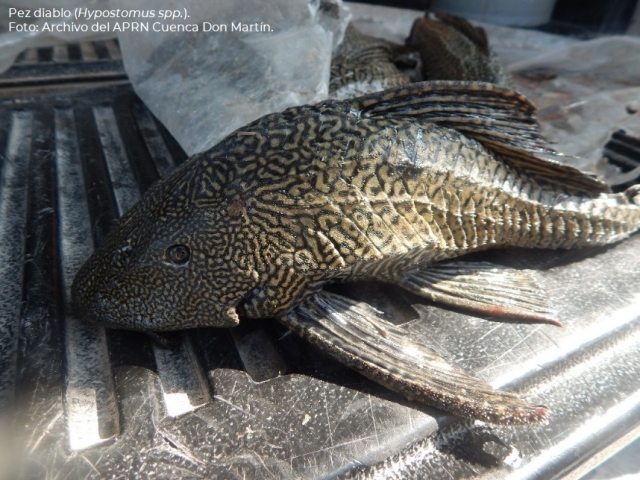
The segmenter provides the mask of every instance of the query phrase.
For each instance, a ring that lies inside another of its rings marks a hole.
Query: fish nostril
[[[95,304],[96,304],[98,308],[103,310],[108,308],[109,306],[109,302],[100,294],[96,294],[94,298]]]
[[[84,306],[88,307],[84,310],[88,315],[92,314],[99,318],[105,317],[103,315],[108,315],[113,309],[113,304],[109,300],[109,298],[100,293],[95,293],[89,297],[89,302]]]
[[[112,256],[112,264],[119,267],[126,266],[130,263],[131,257],[133,250],[130,245],[125,245],[125,246],[115,251]]]

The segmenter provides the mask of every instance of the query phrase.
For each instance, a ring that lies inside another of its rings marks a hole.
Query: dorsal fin
[[[435,15],[437,19],[455,29],[471,41],[482,53],[489,54],[489,44],[486,32],[482,27],[477,27],[471,24],[468,20],[454,15],[442,12],[437,12]]]
[[[592,195],[610,191],[609,187],[594,176],[588,175],[567,164],[541,157],[540,154],[558,154],[546,146],[540,132],[540,128],[535,116],[536,107],[522,94],[490,83],[450,81],[431,81],[412,84],[357,98],[349,104],[352,113],[365,117],[412,117],[455,129],[476,140],[497,154],[505,161],[524,170],[541,182],[559,185],[577,193]]]

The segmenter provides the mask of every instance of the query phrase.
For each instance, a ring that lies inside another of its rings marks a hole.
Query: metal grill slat
[[[65,407],[69,446],[73,450],[82,450],[103,443],[119,433],[119,415],[105,332],[104,328],[82,323],[71,314],[70,286],[75,274],[93,250],[93,244],[83,176],[78,151],[75,123],[72,110],[56,110],[55,120],[56,132],[56,154],[62,273],[64,292],[65,347],[66,357]]]
[[[150,112],[145,107],[140,104],[136,104],[133,108],[133,113],[139,126],[143,138],[153,160],[159,175],[165,177],[175,169],[176,163],[167,146]]]
[[[29,160],[31,151],[33,113],[29,111],[15,111],[12,116],[11,129],[5,154],[1,180],[2,186],[0,192],[0,403],[0,409],[7,408],[13,399],[17,362],[17,353],[22,301],[22,288],[25,245],[24,241],[26,226],[28,198],[28,184]]]
[[[80,42],[80,49],[83,61],[94,61],[98,59],[97,53],[92,43],[90,42]]]
[[[69,51],[67,45],[57,45],[53,47],[53,61],[58,62],[69,62]]]
[[[120,59],[121,57],[121,53],[118,45],[115,39],[107,39],[109,40],[105,40],[105,45],[109,53],[111,59]]]

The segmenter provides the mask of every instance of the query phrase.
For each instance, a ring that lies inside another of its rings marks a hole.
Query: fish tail
[[[561,199],[549,208],[545,217],[542,238],[546,236],[549,241],[548,245],[536,245],[551,248],[566,248],[588,246],[604,245],[621,241],[640,229],[640,185],[634,185],[623,192],[614,194],[602,193],[599,197],[591,198],[568,197]]]

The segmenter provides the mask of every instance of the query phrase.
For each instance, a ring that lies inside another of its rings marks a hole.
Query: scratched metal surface
[[[565,328],[490,321],[436,307],[395,287],[362,284],[340,287],[345,294],[367,300],[389,313],[411,335],[432,343],[460,365],[498,386],[514,390],[552,408],[549,425],[520,428],[498,428],[459,420],[406,400],[344,368],[270,320],[245,322],[235,330],[202,329],[174,334],[178,347],[167,351],[154,346],[144,335],[84,326],[68,309],[68,285],[79,265],[104,238],[114,219],[129,207],[154,180],[169,173],[185,156],[127,86],[91,86],[42,93],[38,88],[0,97],[0,418],[11,426],[0,429],[0,439],[13,447],[13,457],[0,464],[9,478],[84,478],[146,476],[185,478],[326,478],[340,475],[366,478],[483,477],[547,478],[560,475],[577,476],[630,442],[640,433],[640,235],[606,250],[570,252],[489,252],[482,257],[511,265],[539,268]]]

